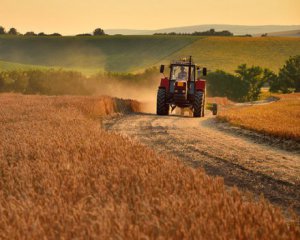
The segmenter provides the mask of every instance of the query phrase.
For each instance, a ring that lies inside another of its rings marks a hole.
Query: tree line
[[[10,28],[7,32],[3,26],[0,26],[0,35],[13,35],[34,36],[61,36],[63,35],[59,33],[55,33],[47,34],[43,32],[37,33],[36,33],[32,31],[29,31],[23,34],[17,31],[17,29],[13,27],[11,28]],[[93,32],[92,34],[88,33],[78,34],[75,36],[97,36],[106,35],[103,29],[99,28],[96,28]]]
[[[152,81],[155,79],[159,80],[160,76],[158,68],[154,67],[145,70],[143,73],[131,74],[133,73],[110,73],[112,72],[101,73],[88,77],[76,71],[56,70],[52,69],[44,70],[22,70],[6,71],[0,72],[0,92],[16,92],[26,94],[63,95],[91,95],[101,92],[105,93],[105,88],[109,89],[113,86],[118,86],[122,83],[128,86],[141,86],[151,88],[157,85],[158,81]],[[240,102],[249,101],[255,101],[259,99],[261,88],[266,85],[270,87],[270,92],[281,93],[300,92],[300,55],[288,59],[277,74],[268,69],[264,69],[258,66],[253,66],[249,67],[245,64],[239,65],[233,74],[220,70],[211,72],[206,76],[207,82],[207,91],[209,96],[227,97],[231,100]]]
[[[215,29],[209,29],[211,30],[200,32],[196,31],[192,33],[178,33],[174,32],[166,33],[154,33],[154,35],[180,35],[197,36],[234,36],[232,35],[234,34],[227,30],[221,31],[215,31]]]
[[[115,73],[109,72],[99,73],[88,77],[79,72],[75,71],[56,69],[36,70],[38,69],[26,70],[17,70],[0,72],[0,92],[15,92],[25,94],[59,95],[92,95],[101,93],[106,94],[113,88],[122,84],[125,86],[143,86],[149,87],[156,84],[152,79],[159,79],[160,74],[158,68],[153,67],[145,70],[144,72],[135,74],[129,73]]]
[[[212,96],[227,97],[232,100],[241,102],[248,101],[255,101],[259,99],[262,86],[269,86],[269,91],[275,93],[283,93],[300,92],[300,55],[290,57],[280,69],[278,74],[276,74],[272,71],[268,69],[264,69],[259,66],[253,66],[249,67],[245,64],[239,65],[234,74],[219,70],[208,74],[207,78],[208,88],[208,94]]]

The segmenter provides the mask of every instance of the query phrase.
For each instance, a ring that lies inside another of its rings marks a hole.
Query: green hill
[[[300,54],[300,38],[267,37],[246,37],[211,37],[200,39],[170,56],[169,58],[172,59],[180,57],[180,56],[192,54],[196,62],[203,65],[212,70],[219,69],[225,70],[231,72],[235,70],[237,66],[243,63],[250,65],[257,65],[263,67],[269,68],[276,72],[290,56]]]
[[[73,68],[111,71],[124,72],[133,71],[146,68],[156,63],[167,56],[185,47],[195,41],[196,39],[192,37],[175,37],[171,38],[167,36],[161,36],[157,37],[149,36],[115,36],[93,37],[21,37],[23,36],[15,37],[5,36],[0,38],[0,60],[25,64],[62,67]]]
[[[300,54],[300,38],[262,37],[249,38],[237,37],[203,37],[181,36],[114,36],[92,37],[50,37],[0,36],[0,69],[7,69],[32,67],[36,66],[75,69],[87,73],[91,73],[99,71],[132,72],[142,70],[148,67],[162,63],[167,63],[172,59],[184,56],[193,55],[196,62],[212,70],[221,69],[229,71],[233,71],[239,64],[246,63],[250,65],[259,65],[263,67],[267,67],[277,72],[279,67],[281,67],[286,59],[293,55]]]

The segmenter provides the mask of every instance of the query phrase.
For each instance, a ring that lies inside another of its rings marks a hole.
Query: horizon
[[[149,31],[160,30],[178,28],[192,27],[203,26],[225,26],[239,26],[250,27],[254,27],[273,26],[281,26],[285,27],[290,26],[300,26],[300,22],[299,24],[265,24],[261,25],[257,24],[258,25],[239,24],[214,23],[208,24],[205,23],[205,24],[184,25],[178,26],[172,26],[160,28],[147,29],[143,28],[125,28],[127,27],[121,28],[102,28],[105,30],[142,30]],[[226,30],[225,28],[224,30]]]
[[[293,30],[285,30],[288,31],[295,31],[300,30],[300,24],[285,24],[287,25],[279,24],[273,24],[257,25],[253,25],[233,24],[225,24],[213,23],[211,24],[198,24],[194,25],[176,26],[172,26],[161,28],[154,29],[136,28],[101,28],[105,31],[142,31],[149,32],[166,30],[171,29],[189,28],[201,26],[208,26],[207,30],[209,30],[214,27],[218,26],[222,26],[226,27],[230,26],[251,27],[273,27],[271,26],[278,27],[299,27],[299,30],[298,28]],[[83,33],[92,34],[93,32],[96,28],[89,31],[77,32],[76,32],[69,34],[61,34],[64,36],[75,36],[75,35]],[[18,27],[13,26],[7,27],[3,25],[0,24],[1,28],[2,26],[7,31],[11,28],[16,28],[20,34],[25,34],[26,32],[30,32],[30,30],[19,31]],[[49,32],[41,30],[42,31],[32,31],[36,33],[40,33],[42,32],[46,34],[58,33],[62,33],[61,32],[57,31]],[[221,30],[216,30],[218,31],[229,30],[225,28]],[[273,32],[268,32],[271,33]]]
[[[279,25],[283,26],[300,25],[300,17],[297,11],[300,7],[300,2],[297,0],[278,0],[275,2],[271,0],[258,0],[243,2],[236,0],[219,0],[212,2],[205,0],[190,0],[188,4],[178,0],[166,0],[162,2],[158,0],[145,1],[135,0],[124,0],[120,2],[113,0],[109,2],[100,2],[96,0],[88,0],[84,2],[77,0],[54,0],[46,2],[41,2],[38,0],[29,0],[20,3],[18,0],[2,0],[1,7],[0,23],[6,30],[13,27],[22,32],[32,31],[37,32],[45,32],[49,33],[58,32],[64,35],[72,35],[76,33],[88,33],[99,27],[105,30],[116,29],[145,30],[155,30],[188,26],[207,25],[229,25],[258,26]]]

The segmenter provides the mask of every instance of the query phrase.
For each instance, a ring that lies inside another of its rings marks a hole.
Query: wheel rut
[[[159,153],[176,156],[187,165],[194,168],[201,167],[210,175],[223,177],[226,185],[230,187],[235,186],[244,191],[250,191],[256,196],[263,194],[266,199],[286,209],[290,207],[300,214],[300,158],[299,154],[279,149],[259,143],[255,142],[251,139],[232,133],[222,131],[215,125],[217,124],[212,116],[204,118],[194,118],[178,116],[157,116],[153,114],[133,114],[110,119],[103,120],[103,128],[110,131],[129,136],[137,141],[154,149]]]

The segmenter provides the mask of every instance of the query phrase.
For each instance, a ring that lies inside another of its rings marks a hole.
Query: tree
[[[254,101],[258,99],[261,91],[262,86],[266,83],[267,79],[270,78],[277,77],[274,73],[267,69],[263,70],[263,69],[257,66],[253,66],[248,68],[246,64],[241,64],[235,72],[236,74],[227,73],[223,71],[218,70],[207,75],[207,85],[208,94],[211,96],[227,97],[232,100],[237,101]]]
[[[13,35],[17,35],[18,33],[16,29],[15,28],[11,28],[8,33],[8,34]]]
[[[300,92],[300,55],[296,55],[298,56],[291,57],[287,60],[285,64],[279,71],[279,81],[278,79],[279,85],[279,90],[280,90],[284,93],[290,92],[292,87],[294,90],[295,88],[295,92]]]
[[[4,27],[0,26],[0,35],[1,35],[5,34],[5,30]]]
[[[105,33],[103,29],[99,28],[98,28],[94,30],[93,34],[94,36],[98,36],[105,35]]]
[[[247,91],[248,93],[246,97],[245,95],[245,100],[248,101],[253,101],[257,100],[260,94],[261,89],[265,82],[264,72],[262,68],[258,66],[253,66],[249,68],[248,69],[246,64],[243,64],[237,67],[239,68],[234,72],[236,72],[238,77],[246,84],[248,89]]]

